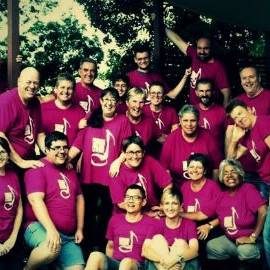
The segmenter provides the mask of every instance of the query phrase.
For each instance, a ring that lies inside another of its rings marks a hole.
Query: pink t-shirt
[[[150,104],[146,104],[145,106],[144,104],[143,110],[145,115],[152,118],[162,134],[169,134],[171,131],[172,126],[179,123],[179,120],[175,110],[173,108],[166,106],[162,107],[162,110],[159,112],[155,112],[151,111],[150,106]]]
[[[117,115],[110,121],[104,121],[104,126],[101,128],[94,128],[90,127],[86,128],[79,133],[73,144],[73,146],[77,148],[83,152],[81,182],[85,184],[96,183],[104,185],[109,185],[110,180],[109,173],[109,168],[112,162],[120,155],[122,146],[122,141],[128,137],[132,134],[129,122],[126,116],[122,115]]]
[[[255,115],[270,115],[270,90],[268,89],[263,89],[263,91],[258,95],[254,97],[248,97],[246,93],[242,93],[241,95],[237,96],[237,100],[238,99],[244,102],[247,106],[251,108]]]
[[[54,100],[41,104],[42,125],[41,129],[47,134],[53,131],[59,131],[63,133],[68,136],[69,145],[71,145],[75,139],[79,130],[78,126],[79,122],[85,115],[85,113],[82,108],[78,105],[72,105],[66,109],[62,109],[57,107]]]
[[[217,207],[216,211],[220,222],[220,226],[224,229],[226,235],[231,239],[237,239],[238,237],[251,235],[253,232],[256,225],[258,208],[266,203],[259,192],[252,184],[245,183],[232,195],[225,191],[221,192],[220,197],[217,203]]]
[[[76,205],[77,197],[81,192],[80,185],[76,173],[73,169],[69,170],[63,166],[59,167],[48,161],[47,159],[43,158],[42,161],[45,165],[44,167],[40,168],[27,170],[24,177],[26,191],[27,195],[37,192],[41,192],[45,194],[44,201],[50,217],[57,229],[61,232],[69,235],[75,233],[77,226],[77,214]],[[26,226],[37,219],[28,201],[25,207]]]
[[[76,85],[74,95],[74,104],[79,104],[84,110],[87,115],[100,106],[100,101],[99,101],[101,94],[101,89],[93,85],[92,85],[88,87],[84,87],[81,83],[82,82],[78,82]]]
[[[24,158],[30,157],[34,152],[34,144],[36,140],[37,135],[40,131],[41,115],[40,109],[40,105],[39,101],[35,98],[26,105],[23,104],[18,94],[17,88],[7,91],[0,95],[0,131],[4,133],[7,137],[17,153]]]
[[[9,237],[12,232],[15,219],[16,218],[17,210],[21,194],[20,187],[17,175],[12,171],[6,171],[5,175],[0,177],[0,225],[1,223],[0,230],[0,243],[5,242]]]
[[[270,134],[270,129],[269,125],[270,121],[270,116],[257,116],[256,122],[252,129],[248,132],[240,142],[243,146],[247,147],[249,152],[257,164],[257,168],[254,168],[259,174],[263,181],[269,184],[270,182],[270,149],[264,141]]]
[[[140,122],[136,124],[130,122],[132,133],[140,137],[145,145],[147,145],[151,140],[159,137],[160,133],[160,132],[156,125],[155,124],[153,119],[143,114]]]
[[[197,236],[196,223],[193,221],[183,218],[182,219],[180,224],[179,227],[174,229],[170,228],[166,225],[165,218],[161,218],[163,219],[157,220],[157,227],[156,231],[160,234],[164,236],[164,237],[167,241],[169,246],[173,244],[176,239],[182,239],[188,242],[189,240],[193,239],[197,239]]]
[[[214,138],[216,143],[220,145],[220,147],[224,147],[224,135],[225,131],[226,121],[227,120],[225,111],[223,106],[215,104],[211,105],[207,110],[202,109],[200,105],[196,103],[195,107],[199,110],[199,125],[203,128],[208,129],[211,134]]]
[[[202,212],[209,217],[213,217],[215,213],[217,205],[217,200],[219,197],[221,192],[219,186],[215,181],[210,179],[206,179],[206,181],[200,191],[193,191],[191,185],[193,180],[185,181],[181,187],[181,191],[183,195],[183,205],[184,211],[191,213],[194,212],[200,211]]]
[[[189,100],[190,104],[195,104],[199,103],[199,99],[195,93],[195,89],[197,80],[204,78],[210,79],[214,82],[213,93],[215,100],[220,98],[221,95],[220,90],[224,88],[229,88],[229,82],[223,65],[220,61],[216,59],[212,62],[206,62],[202,61],[197,57],[197,53],[195,48],[190,45],[187,49],[187,54],[191,59],[191,65],[192,71],[190,79],[190,83]]]
[[[154,206],[159,204],[159,200],[156,193],[156,187],[163,189],[171,183],[171,178],[164,168],[162,167],[160,163],[150,156],[145,156],[143,161],[141,165],[137,168],[130,168],[123,164],[120,169],[118,176],[112,179],[110,187],[111,195],[114,204],[118,203],[123,202],[125,193],[128,186],[132,184],[137,184],[141,185],[144,189],[146,193],[147,199],[147,205],[150,209],[153,205]]]
[[[162,165],[167,169],[170,170],[171,174],[177,179],[189,179],[187,172],[187,160],[192,153],[201,153],[207,155],[210,161],[212,169],[217,169],[220,162],[223,158],[220,147],[214,143],[214,141],[212,137],[207,130],[202,128],[198,127],[197,136],[194,142],[187,142],[183,137],[181,128],[180,127],[169,134],[163,146],[160,160]]]
[[[124,114],[125,116],[127,109],[127,107],[126,102],[121,101],[117,103],[116,112],[119,114]]]
[[[150,72],[142,72],[136,69],[127,73],[128,79],[129,77],[129,82],[131,87],[135,87],[140,88],[147,91],[153,82],[157,81],[163,84],[165,88],[165,92],[169,91],[169,87],[165,80],[161,75],[161,74],[149,71]]]
[[[149,217],[144,215],[140,221],[132,223],[128,222],[125,217],[125,214],[115,214],[110,220],[107,231],[106,238],[114,242],[113,255],[113,259],[121,260],[127,257],[134,259],[139,262],[141,262],[144,260],[141,254],[142,250],[142,246],[146,238],[147,239],[151,239],[153,235],[155,220]]]

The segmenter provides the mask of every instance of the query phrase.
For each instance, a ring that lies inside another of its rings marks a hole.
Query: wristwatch
[[[211,230],[215,227],[210,223],[207,224],[209,225]]]
[[[257,237],[255,233],[254,232],[249,236],[252,241],[256,242]]]
[[[184,262],[184,258],[183,257],[179,255],[178,258],[178,263],[183,264]]]

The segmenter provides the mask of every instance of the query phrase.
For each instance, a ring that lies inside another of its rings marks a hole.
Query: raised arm
[[[187,49],[189,45],[188,44],[188,43],[183,40],[178,34],[167,28],[165,30],[167,36],[180,50],[183,54],[187,55]]]

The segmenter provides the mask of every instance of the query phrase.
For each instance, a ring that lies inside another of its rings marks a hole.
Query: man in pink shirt
[[[93,84],[97,76],[97,65],[96,61],[90,58],[85,58],[81,60],[80,64],[79,73],[81,80],[76,84],[75,91],[74,99],[75,103],[78,103],[84,110],[87,114],[91,113],[92,111],[100,106],[99,99],[100,99],[101,89],[97,87]]]
[[[34,67],[27,67],[21,71],[18,81],[18,87],[8,91],[0,95],[0,136],[6,138],[9,143],[11,150],[10,159],[18,166],[24,169],[30,168],[34,168],[42,166],[42,162],[35,160],[26,160],[34,157],[34,147],[37,137],[37,135],[40,131],[41,116],[40,115],[40,105],[36,95],[39,85],[39,73]]]
[[[244,102],[252,111],[255,115],[269,115],[270,113],[270,90],[266,89],[261,86],[261,79],[260,74],[259,74],[257,69],[253,66],[246,66],[240,70],[240,76],[241,84],[243,88],[244,92],[236,98]]]
[[[201,78],[207,78],[213,80],[214,84],[214,94],[215,100],[220,100],[221,97],[223,97],[223,103],[225,107],[229,101],[230,95],[230,91],[228,79],[223,65],[220,61],[213,57],[212,53],[211,42],[208,37],[201,37],[197,39],[196,44],[196,48],[190,45],[186,42],[176,33],[171,30],[166,29],[166,33],[169,39],[179,48],[182,53],[191,58],[191,66],[192,70],[190,82],[189,100],[191,104],[195,104],[199,101],[195,94],[195,89],[197,80]]]
[[[62,132],[54,131],[46,136],[45,141],[46,153],[46,157],[42,159],[44,167],[36,169],[30,169],[25,174],[25,185],[28,201],[25,210],[26,229],[24,235],[27,245],[33,249],[24,270],[29,270],[36,269],[55,260],[59,267],[80,270],[84,268],[84,261],[81,249],[79,245],[83,239],[84,200],[78,179],[76,173],[73,169],[67,169],[66,165],[68,149],[67,138]]]
[[[79,125],[81,119],[82,123],[85,116],[85,112],[80,106],[73,103],[72,98],[74,94],[75,81],[73,77],[67,73],[63,73],[58,75],[55,87],[54,92],[56,99],[42,104],[41,105],[42,127],[41,128],[44,133],[44,137],[38,136],[43,141],[39,144],[43,146],[43,152],[45,152],[44,142],[45,134],[51,133],[53,131],[59,131],[64,133],[68,138],[69,145],[71,145],[75,139],[80,128]],[[83,127],[81,124],[81,128]]]
[[[133,184],[127,188],[124,199],[126,206],[126,213],[113,216],[110,221],[107,232],[107,237],[108,241],[106,251],[106,255],[100,252],[93,252],[90,254],[85,270],[104,270],[106,269],[115,270],[121,269],[124,270],[135,270],[144,269],[144,259],[141,254],[143,246],[145,240],[153,237],[155,229],[154,227],[155,221],[151,218],[142,214],[142,209],[146,204],[146,196],[143,187]]]

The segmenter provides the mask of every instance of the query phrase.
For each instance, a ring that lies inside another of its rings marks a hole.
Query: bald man
[[[34,67],[27,67],[21,71],[18,80],[18,86],[15,88],[7,91],[0,95],[0,136],[6,138],[10,144],[11,150],[10,158],[16,165],[24,169],[39,167],[43,165],[40,161],[32,160],[31,159],[34,155],[34,147],[37,135],[40,129],[40,104],[36,96],[39,85],[39,73]]]

